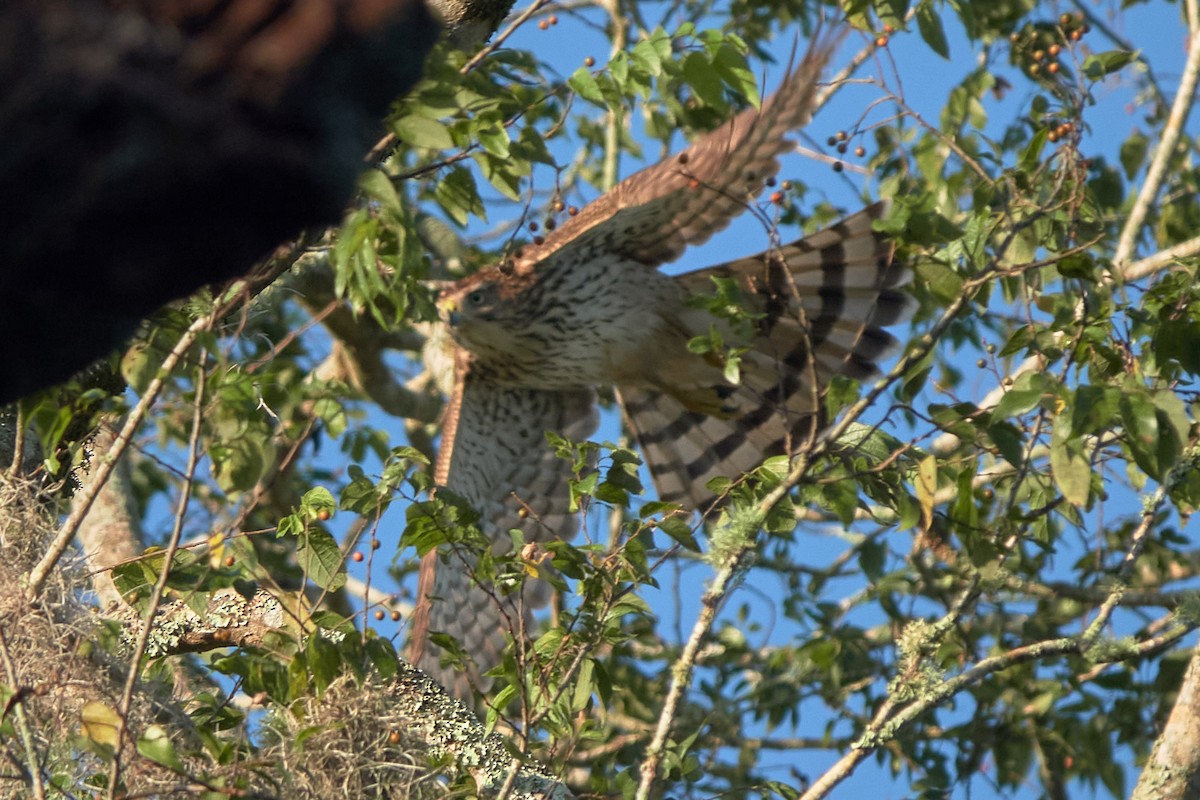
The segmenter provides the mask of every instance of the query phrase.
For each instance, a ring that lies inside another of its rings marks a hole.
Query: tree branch
[[[1167,723],[1159,737],[1131,795],[1131,800],[1184,800],[1200,796],[1200,644],[1194,650]]]
[[[1122,229],[1113,258],[1113,263],[1119,273],[1123,275],[1136,248],[1136,243],[1149,210],[1155,201],[1167,173],[1167,169],[1174,156],[1183,126],[1193,105],[1198,78],[1200,74],[1200,16],[1196,0],[1189,0],[1186,4],[1190,37],[1187,61],[1167,121],[1138,195]]]

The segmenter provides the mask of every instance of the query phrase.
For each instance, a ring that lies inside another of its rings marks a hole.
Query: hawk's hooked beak
[[[457,326],[460,320],[457,301],[453,298],[445,298],[437,301],[437,307],[441,315],[451,327]]]

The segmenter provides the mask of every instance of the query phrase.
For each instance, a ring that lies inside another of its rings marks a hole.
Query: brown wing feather
[[[439,484],[463,498],[481,514],[480,526],[499,553],[509,546],[509,529],[521,529],[527,541],[572,537],[578,528],[578,518],[568,510],[569,463],[556,457],[545,441],[545,431],[556,431],[573,440],[584,440],[594,432],[598,421],[592,389],[556,391],[497,387],[465,351],[456,353],[456,383],[447,410],[435,476]],[[446,673],[439,666],[439,651],[426,641],[430,630],[454,635],[483,671],[499,663],[507,633],[519,631],[530,609],[546,604],[550,587],[542,581],[529,581],[522,592],[507,595],[477,583],[473,576],[474,557],[453,547],[449,552],[428,554],[422,562],[417,609],[413,620],[410,659],[439,678],[459,696],[467,696],[471,676]]]
[[[680,153],[631,175],[546,236],[544,244],[524,248],[514,264],[518,275],[531,271],[548,258],[569,259],[573,253],[604,250],[653,267],[676,259],[687,246],[701,243],[730,223],[763,188],[765,180],[779,171],[777,156],[792,147],[785,134],[806,124],[813,113],[820,75],[846,31],[841,26],[827,34],[815,36],[803,60],[759,110],[747,109],[716,130],[708,133]]]
[[[647,388],[619,387],[619,397],[628,422],[638,438],[661,499],[705,511],[715,498],[704,485],[716,476],[735,478],[761,464],[766,457],[792,452],[822,423],[820,397],[830,378],[838,374],[865,381],[877,373],[877,363],[895,350],[896,340],[882,327],[905,321],[913,311],[913,299],[901,288],[912,278],[908,270],[892,263],[892,245],[872,228],[872,222],[884,214],[887,206],[880,202],[812,236],[768,252],[679,276],[676,280],[690,294],[712,293],[712,276],[737,280],[745,307],[764,315],[749,351],[743,355],[740,385],[726,389],[724,403],[734,413],[725,419],[687,411],[677,399]],[[708,322],[697,321],[704,328],[691,333],[704,334]]]

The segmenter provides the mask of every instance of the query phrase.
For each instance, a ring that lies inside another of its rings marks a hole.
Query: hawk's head
[[[520,347],[520,335],[523,328],[519,289],[512,277],[495,268],[489,268],[459,281],[442,292],[437,304],[443,320],[448,324],[455,340],[469,350],[481,355],[510,352]]]

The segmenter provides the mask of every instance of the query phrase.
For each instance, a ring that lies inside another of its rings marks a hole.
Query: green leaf
[[[602,108],[608,109],[607,102],[596,79],[590,70],[580,66],[568,81],[568,85],[582,98]]]
[[[332,642],[319,633],[315,633],[309,637],[305,651],[307,667],[312,677],[318,695],[322,693],[337,676],[341,673],[342,661],[337,645]]]
[[[635,63],[651,77],[657,77],[662,74],[664,62],[671,58],[671,41],[669,35],[659,26],[635,45],[631,54]]]
[[[1153,335],[1153,353],[1160,364],[1173,360],[1190,373],[1200,376],[1200,322],[1188,317],[1170,317],[1160,321]]]
[[[1041,154],[1048,140],[1048,130],[1043,126],[1037,130],[1027,146],[1021,152],[1017,167],[1018,171],[1024,173],[1033,173],[1040,164]]]
[[[691,526],[686,520],[677,516],[662,518],[657,523],[657,527],[673,540],[693,552],[700,552],[700,547],[694,536]]]
[[[743,96],[757,109],[761,102],[759,95],[757,78],[755,73],[750,67],[744,54],[728,44],[722,44],[718,49],[713,60],[713,66],[723,82],[739,94]]]
[[[1165,467],[1160,462],[1158,456],[1159,427],[1157,409],[1145,393],[1138,391],[1126,391],[1121,394],[1119,402],[1122,423],[1126,434],[1125,440],[1137,464],[1147,475],[1156,480],[1161,480],[1165,472]]]
[[[446,125],[437,120],[412,114],[407,114],[393,121],[393,129],[398,138],[412,146],[438,150],[450,149],[454,147],[454,141],[449,129]]]
[[[1102,80],[1105,76],[1120,70],[1136,58],[1137,53],[1123,50],[1113,50],[1088,56],[1084,61],[1082,69],[1084,75],[1090,79],[1095,81]]]
[[[344,559],[336,541],[329,533],[318,528],[310,528],[300,536],[296,551],[297,560],[307,577],[320,587],[331,591],[339,589],[346,583],[346,573]]]
[[[1157,460],[1165,478],[1168,471],[1174,467],[1182,454],[1185,444],[1188,440],[1191,424],[1183,401],[1174,392],[1168,391],[1155,392],[1153,397],[1160,434],[1157,442],[1156,451]]]
[[[137,743],[137,749],[139,753],[149,759],[178,773],[184,773],[185,769],[183,764],[175,751],[174,746],[166,730],[157,724],[148,727]]]
[[[1072,436],[1098,433],[1111,427],[1118,411],[1118,400],[1121,393],[1107,386],[1097,386],[1085,385],[1077,388],[1071,401],[1070,411]]]
[[[391,179],[381,171],[377,169],[370,169],[361,174],[359,181],[359,186],[368,196],[379,204],[381,209],[394,217],[398,218],[403,216],[399,195]]]
[[[723,87],[723,83],[716,69],[701,52],[692,51],[685,57],[682,67],[682,74],[685,80],[692,88],[698,98],[705,104],[723,112],[727,109]]]
[[[476,131],[476,138],[486,152],[500,159],[509,159],[511,155],[510,146],[510,141],[508,129],[498,121],[494,124],[482,126]]]
[[[933,295],[939,300],[945,303],[949,303],[958,299],[961,295],[964,283],[963,278],[949,267],[939,262],[931,261],[923,261],[916,266],[916,272],[921,281],[926,284]]]
[[[949,49],[940,14],[934,10],[932,0],[922,0],[916,10],[916,17],[920,34],[933,51],[944,58],[949,59]]]
[[[1147,137],[1139,131],[1134,131],[1121,145],[1119,153],[1119,159],[1127,179],[1132,180],[1139,172],[1144,162],[1148,151],[1149,141]]]
[[[503,195],[514,202],[521,199],[520,183],[520,175],[514,171],[512,166],[506,159],[498,158],[488,152],[476,152],[472,156],[480,168],[485,178]]]
[[[917,477],[915,484],[916,494],[921,510],[921,526],[923,530],[928,530],[933,520],[934,501],[938,483],[938,470],[936,457],[931,454],[926,456],[918,462]]]
[[[94,743],[108,749],[115,749],[118,744],[118,732],[120,728],[120,719],[118,711],[100,700],[92,700],[85,703],[80,712],[82,731],[85,737]]]
[[[434,198],[442,209],[459,225],[465,225],[472,215],[486,220],[485,210],[472,173],[467,169],[456,166],[441,176],[434,189]]]
[[[1053,393],[1052,381],[1043,374],[1035,371],[1029,371],[1018,376],[997,403],[992,412],[992,418],[1000,420],[1014,418],[1026,413],[1036,407],[1044,398]]]
[[[1071,436],[1071,426],[1069,416],[1064,414],[1059,416],[1055,421],[1050,441],[1050,461],[1054,481],[1066,501],[1078,507],[1083,507],[1087,504],[1090,494],[1092,468],[1081,438]]]
[[[882,578],[886,554],[886,548],[878,541],[872,539],[864,542],[859,550],[859,564],[868,580],[875,582]]]
[[[581,663],[572,692],[570,708],[573,713],[578,713],[583,711],[589,706],[594,688],[594,663],[592,659],[588,658]]]
[[[584,498],[592,496],[595,492],[600,476],[598,472],[594,471],[580,479],[570,481],[569,486],[570,490],[569,511],[575,514],[579,509],[579,501]]]
[[[323,511],[331,512],[336,511],[337,505],[332,493],[324,487],[314,487],[303,495],[301,501],[301,508],[316,515]]]
[[[1005,421],[998,421],[987,426],[987,433],[1003,458],[1010,463],[1018,467],[1024,465],[1024,449],[1025,445],[1023,432],[1017,426]]]

